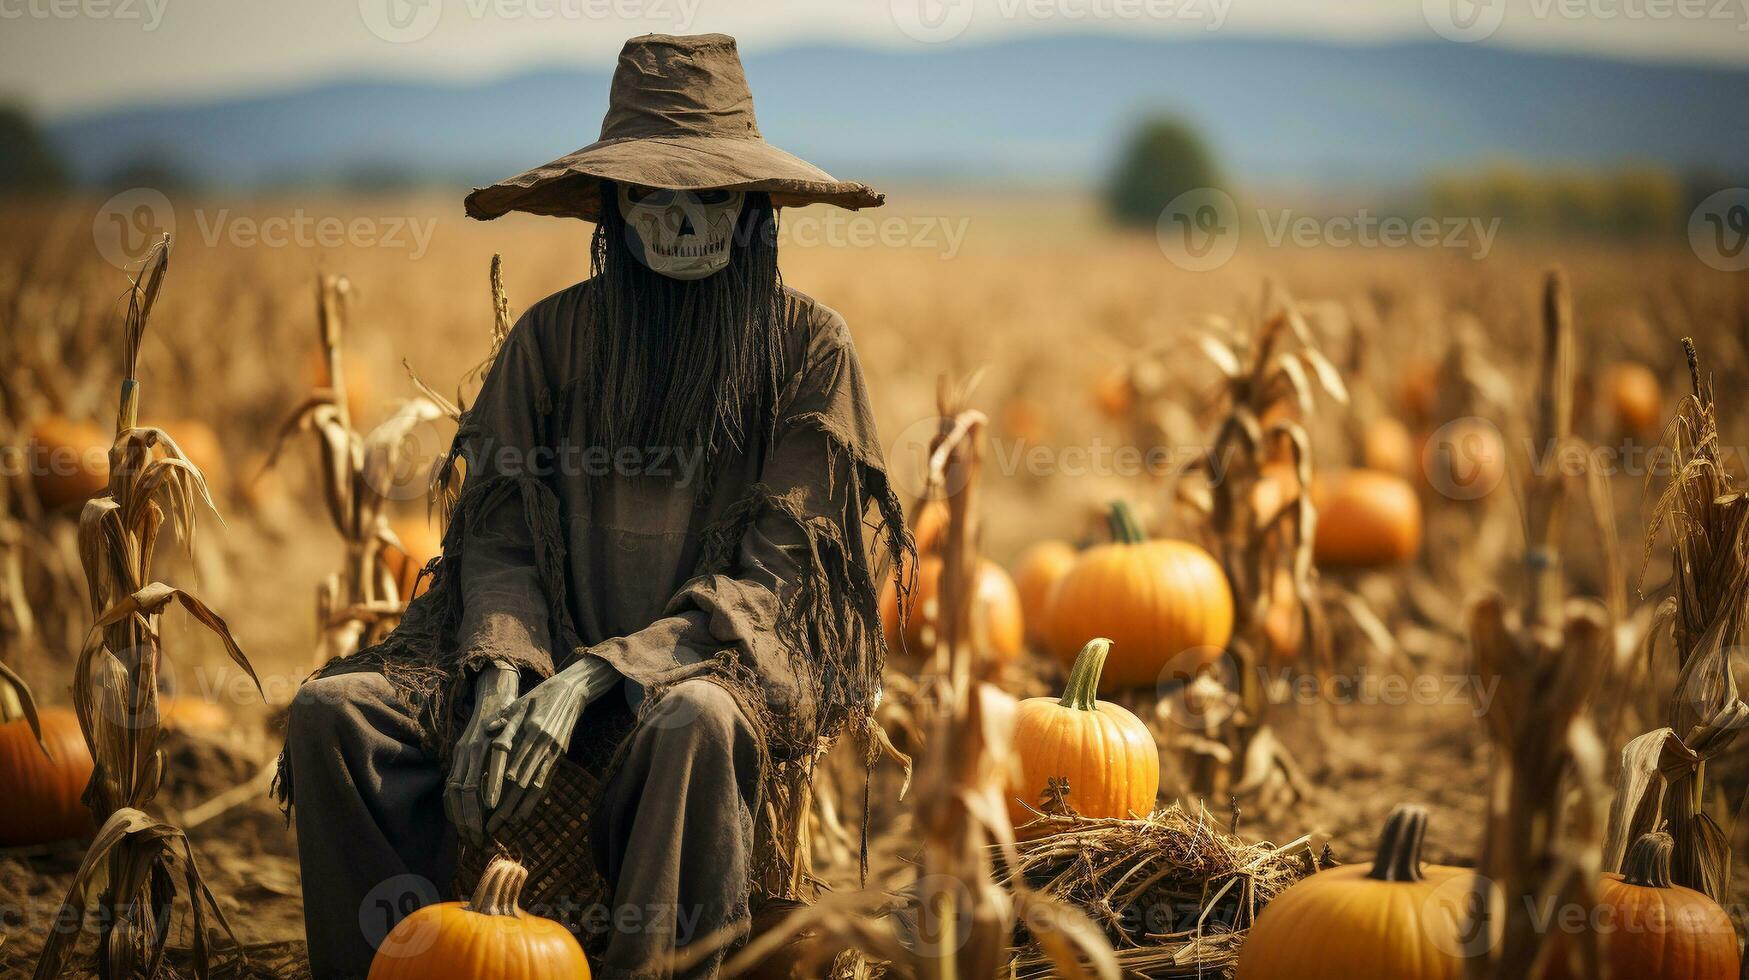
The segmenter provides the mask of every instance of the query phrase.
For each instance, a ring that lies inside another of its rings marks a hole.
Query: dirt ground
[[[1166,262],[1153,240],[1103,231],[1080,199],[952,199],[898,194],[884,219],[910,234],[903,246],[814,243],[785,251],[786,280],[844,312],[856,337],[902,496],[919,486],[917,441],[933,431],[936,378],[988,368],[975,402],[995,420],[982,544],[1002,564],[1041,537],[1083,538],[1091,512],[1116,495],[1136,500],[1157,534],[1192,535],[1162,476],[1080,464],[1076,450],[1124,444],[1133,434],[1098,410],[1099,381],[1209,316],[1244,316],[1272,278],[1310,307],[1352,314],[1318,320],[1341,351],[1363,336],[1367,355],[1346,382],[1396,412],[1406,369],[1438,358],[1462,330],[1477,330],[1483,356],[1512,383],[1504,427],[1530,406],[1538,289],[1544,269],[1562,264],[1572,278],[1585,377],[1621,357],[1647,362],[1674,392],[1684,376],[1677,336],[1695,334],[1719,371],[1743,378],[1741,283],[1707,270],[1681,249],[1505,243],[1484,261],[1430,250],[1248,249],[1218,271],[1191,274]],[[147,418],[203,420],[219,434],[227,465],[218,482],[225,525],[208,522],[197,561],[171,564],[159,577],[190,582],[227,618],[263,679],[265,706],[207,639],[172,615],[165,643],[180,689],[219,701],[236,718],[222,740],[176,739],[161,809],[170,818],[257,774],[278,748],[277,711],[312,665],[315,582],[336,568],[341,548],[317,501],[310,448],[298,440],[277,473],[251,486],[276,426],[311,383],[305,366],[316,344],[311,289],[318,271],[346,273],[358,290],[347,347],[379,406],[414,393],[401,362],[446,392],[484,354],[490,322],[487,260],[502,252],[513,311],[585,275],[587,225],[513,217],[486,226],[464,222],[453,200],[191,202],[143,368]],[[1382,817],[1399,801],[1431,806],[1430,860],[1473,863],[1487,791],[1488,749],[1468,683],[1461,609],[1484,589],[1509,588],[1518,516],[1504,496],[1476,506],[1435,501],[1421,561],[1345,583],[1369,599],[1401,648],[1385,656],[1351,633],[1337,636],[1337,663],[1354,678],[1410,669],[1451,681],[1434,703],[1295,702],[1275,706],[1275,725],[1302,763],[1313,792],[1295,805],[1239,811],[1241,835],[1282,842],[1311,834],[1343,861],[1366,861]],[[265,795],[195,828],[189,835],[218,900],[246,944],[301,938],[295,837]],[[429,249],[416,256],[393,248],[245,247],[198,230],[224,206],[231,222],[312,208],[326,215],[403,216],[433,222]],[[0,853],[0,977],[26,974],[81,854],[75,848]],[[90,248],[90,210],[34,216],[36,246],[7,245],[8,269],[48,256],[31,274],[47,290],[88,298],[87,316],[112,316],[126,281]],[[58,383],[64,411],[103,418],[112,397],[118,353],[94,349]],[[1626,578],[1637,570],[1646,512],[1645,475],[1624,467],[1611,481]],[[15,659],[44,702],[65,703],[70,652],[52,638]],[[1313,428],[1320,465],[1341,466],[1356,454],[1341,406],[1324,404]],[[912,846],[885,799],[875,808],[876,851],[896,870]],[[1603,593],[1598,536],[1576,532],[1570,564],[1582,592]],[[1616,748],[1652,715],[1653,696],[1629,691],[1627,720],[1609,731]],[[1061,669],[1041,656],[1023,666],[1017,692],[1040,694]],[[1189,372],[1176,431],[1199,432],[1194,399],[1207,380]],[[1749,420],[1735,404],[1726,433],[1749,439]],[[1182,767],[1168,757],[1168,796],[1184,792]],[[68,548],[65,517],[38,547]],[[1646,575],[1654,599],[1667,572],[1655,558]],[[1018,451],[1031,444],[1051,448],[1042,467]],[[434,455],[449,436],[436,426],[423,436]],[[402,515],[419,520],[424,502],[409,493]],[[1228,801],[1209,800],[1209,812],[1228,822]],[[1591,436],[1614,439],[1586,416]]]

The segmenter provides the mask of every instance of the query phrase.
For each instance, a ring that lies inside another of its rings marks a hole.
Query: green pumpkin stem
[[[501,855],[493,858],[479,880],[467,909],[478,914],[516,917],[520,912],[518,902],[528,877],[528,871],[514,860]]]
[[[1673,884],[1672,871],[1673,839],[1668,833],[1656,832],[1646,834],[1637,839],[1631,847],[1622,866],[1624,882],[1630,885],[1654,888],[1670,888]]]
[[[1113,540],[1122,544],[1142,544],[1148,540],[1146,535],[1127,502],[1116,499],[1110,506],[1108,521]]]
[[[1079,653],[1072,667],[1060,704],[1067,708],[1090,711],[1095,710],[1097,691],[1103,667],[1112,644],[1111,640],[1104,638],[1096,638],[1089,641]]]
[[[1396,807],[1389,816],[1380,837],[1377,853],[1368,877],[1375,881],[1396,882],[1417,882],[1423,879],[1421,854],[1425,836],[1428,817],[1426,808],[1418,805],[1404,804]]]

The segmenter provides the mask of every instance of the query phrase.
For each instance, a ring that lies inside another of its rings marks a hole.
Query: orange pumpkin
[[[93,771],[93,763],[74,712],[56,707],[38,711],[43,740],[40,747],[28,723],[21,718],[0,723],[0,818],[0,847],[36,845],[89,836],[95,831],[90,812],[80,800]]]
[[[1094,385],[1093,400],[1100,414],[1113,421],[1120,421],[1127,417],[1133,409],[1135,398],[1135,391],[1127,370],[1115,369],[1101,376]]]
[[[161,696],[157,699],[163,729],[190,734],[207,735],[221,734],[232,729],[233,720],[229,712],[216,702],[205,698],[188,696]]]
[[[77,509],[90,499],[105,492],[108,482],[108,453],[114,442],[112,431],[92,423],[53,415],[40,419],[31,431],[28,463],[35,491],[45,510]]]
[[[1416,460],[1414,441],[1408,429],[1398,420],[1387,415],[1382,415],[1375,418],[1367,427],[1364,434],[1362,452],[1363,465],[1368,468],[1401,476],[1408,476],[1415,470]]]
[[[883,590],[879,604],[888,648],[896,655],[924,656],[933,651],[940,630],[940,592],[944,561],[941,556],[932,554],[921,558],[901,634],[897,590],[890,581]],[[1006,572],[990,560],[979,560],[976,584],[974,631],[984,639],[988,651],[1004,662],[1013,660],[1023,648],[1024,628],[1020,594]]]
[[[1402,370],[1399,387],[1400,399],[1405,416],[1417,424],[1425,424],[1431,419],[1438,396],[1440,366],[1436,361],[1422,359],[1410,361]]]
[[[1717,903],[1698,891],[1673,884],[1671,875],[1672,837],[1662,832],[1644,835],[1631,846],[1620,874],[1606,874],[1597,889],[1598,907],[1583,921],[1598,931],[1604,959],[1610,963],[1612,976],[1642,980],[1737,980],[1740,960],[1733,920]],[[1544,975],[1546,980],[1569,980],[1568,964],[1564,955],[1554,955]]]
[[[418,582],[420,573],[432,559],[442,554],[443,544],[441,532],[428,520],[419,519],[393,522],[392,527],[404,550],[385,548],[382,553],[383,566],[397,581],[400,595],[403,600],[414,598],[417,584],[421,592],[431,584],[428,578],[422,585]]]
[[[1008,805],[1011,820],[1017,827],[1035,818],[1021,803],[1044,809],[1055,779],[1063,800],[1080,816],[1096,818],[1144,817],[1154,810],[1160,779],[1159,749],[1147,726],[1124,706],[1096,700],[1100,676],[1113,642],[1106,638],[1089,640],[1077,656],[1061,698],[1040,697],[1021,700],[1015,716],[1014,745],[1019,763],[1018,783],[1010,786]]]
[[[1457,980],[1464,976],[1469,948],[1465,930],[1477,881],[1472,870],[1421,864],[1421,854],[1427,816],[1424,807],[1400,806],[1389,817],[1372,865],[1350,865],[1324,870],[1290,887],[1266,905],[1240,951],[1235,980]]]
[[[1506,473],[1506,448],[1498,428],[1482,418],[1468,417],[1449,423],[1423,439],[1420,456],[1425,480],[1434,491],[1455,500],[1472,500],[1487,496],[1502,482]]]
[[[1609,366],[1602,375],[1602,389],[1616,429],[1620,432],[1642,435],[1655,435],[1663,422],[1663,392],[1657,376],[1646,366],[1633,362],[1619,362]]]
[[[1318,520],[1314,545],[1315,561],[1325,565],[1368,566],[1388,564],[1411,559],[1419,549],[1422,531],[1421,504],[1414,489],[1402,478],[1365,469],[1352,469],[1320,480],[1313,493]]]
[[[1110,511],[1114,541],[1084,551],[1057,585],[1046,627],[1049,648],[1067,666],[1073,664],[1085,636],[1109,635],[1117,654],[1104,667],[1107,689],[1154,685],[1167,678],[1162,673],[1170,667],[1172,676],[1190,676],[1218,660],[1231,635],[1235,612],[1228,582],[1218,563],[1204,549],[1185,541],[1147,540],[1126,504],[1116,502]]]
[[[1078,553],[1074,547],[1060,540],[1046,540],[1034,544],[1024,551],[1018,560],[1016,582],[1025,622],[1027,638],[1036,642],[1042,641],[1044,637],[1043,627],[1055,587],[1077,559]]]
[[[502,856],[494,858],[482,875],[470,903],[450,902],[425,906],[408,915],[393,928],[377,950],[368,975],[369,980],[461,980],[465,978],[492,978],[496,980],[552,980],[557,977],[587,980],[592,976],[586,958],[572,935],[562,924],[524,912],[517,904],[529,873],[519,864]]]

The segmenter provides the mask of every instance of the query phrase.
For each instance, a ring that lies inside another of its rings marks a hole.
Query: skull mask
[[[704,279],[722,270],[728,264],[733,233],[746,198],[743,191],[711,190],[693,191],[646,188],[621,184],[618,189],[619,208],[626,225],[630,249],[650,270],[679,281]]]

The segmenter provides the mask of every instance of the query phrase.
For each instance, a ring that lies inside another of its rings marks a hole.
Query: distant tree
[[[69,182],[66,165],[31,116],[20,107],[0,105],[0,192],[21,191],[37,192],[59,190]]]
[[[1185,121],[1169,118],[1158,118],[1143,123],[1130,137],[1107,189],[1107,205],[1114,219],[1124,225],[1153,226],[1168,203],[1181,194],[1196,189],[1222,187],[1222,177],[1213,156],[1198,133]]]

